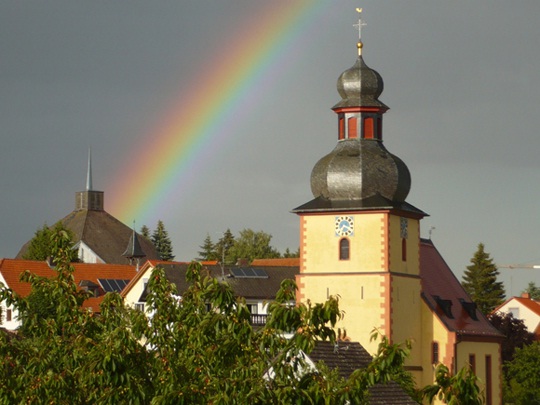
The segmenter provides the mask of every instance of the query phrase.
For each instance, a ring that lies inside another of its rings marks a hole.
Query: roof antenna
[[[432,231],[436,229],[434,226],[431,226],[429,230],[429,238],[430,242],[432,238]]]
[[[92,176],[91,157],[91,148],[89,148],[88,153],[88,163],[87,174],[86,187],[86,191],[92,191]]]

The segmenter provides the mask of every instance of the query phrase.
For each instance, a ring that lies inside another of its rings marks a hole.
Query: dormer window
[[[464,310],[466,311],[470,318],[474,320],[474,321],[478,321],[477,313],[476,311],[477,307],[476,303],[472,302],[468,302],[461,298],[459,300]]]
[[[436,295],[433,297],[439,307],[448,318],[453,319],[454,319],[454,315],[453,317],[451,306],[452,308],[452,301],[447,299],[443,299]]]

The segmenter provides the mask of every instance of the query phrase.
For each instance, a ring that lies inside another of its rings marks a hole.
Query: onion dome
[[[312,170],[311,179],[311,187],[314,197],[330,200],[362,200],[377,196],[381,196],[393,202],[403,202],[409,193],[411,182],[409,170],[402,160],[387,151],[382,142],[382,114],[388,110],[387,106],[378,100],[384,86],[381,75],[366,65],[361,54],[362,42],[358,42],[359,55],[354,65],[341,74],[337,83],[337,88],[342,99],[332,108],[339,116],[339,128],[338,143],[332,152],[320,159]]]
[[[362,43],[358,42],[359,54],[355,64],[350,68],[344,71],[337,80],[337,89],[342,99],[334,108],[353,107],[363,106],[380,107],[387,109],[389,108],[377,99],[382,92],[384,86],[382,78],[379,73],[367,66],[364,61],[361,54]]]
[[[378,99],[382,92],[384,85],[381,75],[367,66],[363,59],[362,53],[361,28],[363,24],[361,17],[357,25],[359,32],[359,40],[357,44],[358,56],[353,66],[342,73],[337,82],[337,89],[342,99],[332,109],[338,116],[337,144],[334,149],[315,164],[311,174],[311,189],[314,199],[294,209],[295,213],[354,210],[395,209],[403,210],[422,216],[426,214],[404,201],[410,191],[411,181],[410,172],[403,161],[388,151],[383,144],[382,116],[389,108]],[[362,9],[356,9],[360,14]]]
[[[311,173],[311,189],[315,198],[320,197],[327,200],[362,200],[377,196],[381,196],[392,202],[403,202],[409,193],[411,181],[409,170],[402,160],[388,152],[381,143],[368,140],[350,139],[339,142],[332,152],[318,161]]]

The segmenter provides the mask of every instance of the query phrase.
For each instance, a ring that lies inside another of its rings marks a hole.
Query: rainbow
[[[306,27],[320,16],[323,8],[330,4],[328,0],[291,0],[283,2],[266,2],[266,8],[252,20],[252,26],[228,42],[222,54],[209,55],[210,59],[201,64],[201,69],[191,81],[192,87],[183,93],[166,114],[159,127],[147,134],[141,143],[132,151],[107,188],[111,190],[107,209],[128,224],[135,219],[139,223],[155,219],[150,215],[169,211],[173,202],[178,210],[178,200],[171,197],[171,193],[187,195],[195,182],[197,173],[205,167],[234,133],[233,129],[239,114],[243,113],[256,103],[254,98],[264,96],[264,92],[255,91],[257,83],[264,77],[265,81],[276,74],[270,70],[279,70],[293,40],[306,33]],[[213,116],[209,120],[209,110]]]

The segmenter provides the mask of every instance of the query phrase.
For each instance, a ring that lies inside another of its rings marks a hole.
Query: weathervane
[[[362,20],[362,8],[356,8],[357,13],[358,11],[359,16],[358,23],[353,25],[354,27],[358,29],[359,39],[360,43],[361,41],[361,36],[362,26],[368,25]]]

